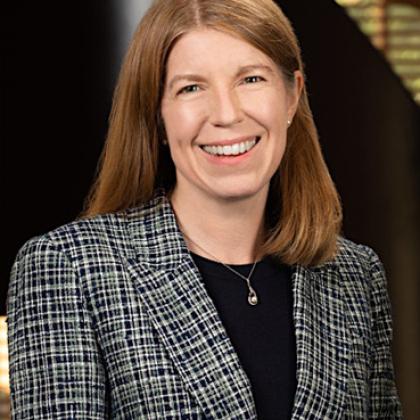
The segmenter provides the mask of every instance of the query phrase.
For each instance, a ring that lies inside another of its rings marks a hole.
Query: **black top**
[[[293,300],[290,267],[276,262],[268,257],[258,262],[251,278],[251,285],[259,298],[259,303],[252,307],[248,302],[248,289],[246,281],[219,263],[191,252],[193,259],[203,278],[207,291],[212,299],[251,384],[259,420],[277,420],[290,419],[296,387],[296,346],[293,319]],[[247,278],[253,264],[229,265]]]

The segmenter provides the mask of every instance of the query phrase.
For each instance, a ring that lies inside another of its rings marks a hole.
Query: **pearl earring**
[[[291,122],[290,120],[287,120],[287,125],[290,126]]]

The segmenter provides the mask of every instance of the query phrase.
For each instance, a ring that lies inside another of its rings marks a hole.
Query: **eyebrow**
[[[272,74],[274,73],[273,69],[270,66],[261,64],[256,64],[252,65],[248,65],[240,67],[234,77],[238,77],[242,75],[251,71],[258,70],[264,70]],[[180,74],[174,76],[171,80],[169,84],[169,89],[171,90],[175,84],[177,82],[181,80],[190,81],[205,81],[205,78],[203,76],[196,74]]]

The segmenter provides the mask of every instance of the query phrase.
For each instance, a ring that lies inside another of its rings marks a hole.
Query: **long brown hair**
[[[165,78],[166,62],[172,47],[178,38],[196,27],[207,27],[223,31],[238,36],[263,52],[277,64],[288,83],[294,84],[294,71],[299,70],[304,74],[304,70],[299,45],[289,20],[272,0],[155,0],[141,21],[134,35],[124,61],[114,96],[107,139],[100,161],[97,178],[88,196],[82,217],[117,211],[142,204],[151,199],[158,186],[171,190],[176,182],[174,165],[166,148],[161,145],[165,134],[160,113],[160,106]],[[278,170],[271,180],[265,215],[266,232],[259,250],[262,255],[271,255],[277,257],[287,264],[317,265],[332,259],[337,250],[337,238],[340,233],[342,224],[342,210],[340,200],[323,158],[306,90],[304,85],[292,124],[289,128],[286,150]]]

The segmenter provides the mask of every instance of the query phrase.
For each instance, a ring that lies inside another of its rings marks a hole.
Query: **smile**
[[[225,146],[219,145],[218,146],[212,145],[208,145],[200,146],[204,151],[211,155],[216,156],[235,156],[240,155],[246,153],[252,149],[256,145],[261,137],[257,136],[253,140],[235,143],[230,145],[223,145]]]

